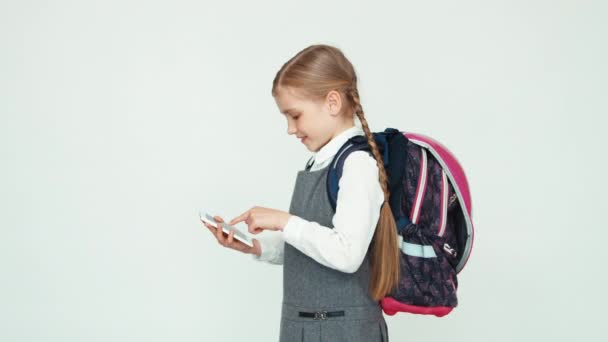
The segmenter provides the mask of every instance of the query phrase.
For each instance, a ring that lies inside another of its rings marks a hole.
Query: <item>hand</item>
[[[282,231],[291,215],[288,212],[256,206],[238,216],[232,219],[228,224],[233,225],[239,222],[244,221],[248,226],[248,231],[253,234],[257,234],[265,230],[280,230]]]
[[[261,248],[258,239],[252,239],[253,247],[247,245],[238,240],[234,239],[234,230],[231,230],[229,234],[224,233],[221,227],[224,220],[218,216],[212,217],[219,223],[217,228],[201,220],[203,223],[216,238],[219,244],[225,247],[233,249],[248,254],[254,254],[260,257],[261,253]]]

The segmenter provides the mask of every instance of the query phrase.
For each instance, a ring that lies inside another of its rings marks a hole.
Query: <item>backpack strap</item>
[[[372,133],[379,151],[383,158],[383,163],[387,172],[388,182],[387,186],[390,192],[389,203],[396,221],[398,233],[400,233],[408,226],[412,223],[409,217],[400,211],[400,205],[402,202],[402,192],[396,190],[401,184],[401,180],[405,171],[406,155],[404,152],[407,146],[408,140],[402,132],[394,128],[387,128],[382,132],[376,132]],[[335,211],[339,187],[339,181],[342,175],[344,163],[346,159],[352,152],[362,150],[366,151],[373,157],[371,149],[365,136],[357,135],[349,139],[338,151],[332,160],[328,173],[326,187],[329,200],[334,211]]]
[[[339,181],[343,172],[343,166],[346,159],[352,152],[362,150],[368,150],[371,155],[371,152],[368,148],[366,138],[362,136],[354,136],[344,143],[342,147],[338,151],[334,157],[329,167],[327,178],[326,188],[329,200],[333,210],[335,211],[339,186]]]

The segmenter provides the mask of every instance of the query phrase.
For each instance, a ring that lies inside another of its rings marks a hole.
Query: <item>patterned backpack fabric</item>
[[[374,132],[373,136],[383,159],[384,166],[387,172],[390,195],[389,202],[396,222],[399,240],[401,277],[399,287],[392,293],[381,300],[383,311],[390,316],[400,312],[434,315],[440,317],[450,313],[457,304],[457,275],[464,267],[469,257],[473,241],[473,225],[471,213],[471,199],[468,184],[463,169],[450,151],[432,138],[419,134],[402,132],[394,128],[387,128],[382,132]],[[372,152],[365,136],[353,136],[341,147],[332,161],[327,178],[327,190],[330,201],[335,211],[343,164],[348,155],[357,150]]]

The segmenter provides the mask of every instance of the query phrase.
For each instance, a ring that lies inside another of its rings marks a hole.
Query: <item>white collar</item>
[[[319,167],[329,160],[337,153],[340,148],[346,141],[352,137],[357,135],[361,135],[366,136],[362,128],[355,125],[347,129],[336,136],[332,139],[326,144],[317,152],[313,153],[313,157],[314,163],[315,168]]]

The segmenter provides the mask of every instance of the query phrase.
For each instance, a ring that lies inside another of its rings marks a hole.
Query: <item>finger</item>
[[[219,239],[219,243],[223,246],[226,247],[227,241],[226,243],[226,239],[223,235],[223,234],[220,235],[222,236],[217,239]]]
[[[212,226],[206,225],[207,228],[211,234],[213,234],[216,239],[219,243],[219,240],[217,236],[217,228],[216,228]]]
[[[205,221],[203,220],[201,220],[201,223],[205,225],[205,226],[209,228],[210,226],[210,228],[214,228],[214,227]]]
[[[225,244],[225,240],[223,237],[222,233],[220,233],[218,234],[219,229],[205,222],[204,223],[206,227],[210,232],[212,234],[216,237],[216,239],[220,245],[224,246]]]
[[[220,222],[224,222],[224,220],[219,216],[215,216],[213,217],[216,221]]]
[[[228,235],[228,239],[227,237],[228,243],[230,246],[234,241],[234,230],[231,230],[229,234]]]
[[[221,227],[221,223],[218,223],[218,227],[215,228],[216,237],[221,244],[223,244],[224,240],[223,235],[223,229]]]
[[[249,214],[250,210],[247,210],[247,211],[241,214],[229,221],[228,225],[233,225],[239,222],[246,220]]]

